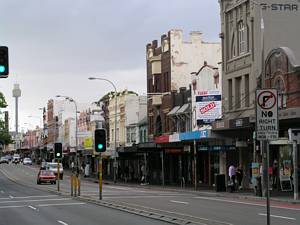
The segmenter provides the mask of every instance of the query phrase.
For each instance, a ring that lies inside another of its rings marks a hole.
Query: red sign
[[[203,114],[216,107],[216,106],[215,102],[211,102],[205,106],[204,107],[200,109],[201,114]]]
[[[169,141],[169,135],[161,135],[163,136],[159,136],[155,137],[155,143],[168,143]]]

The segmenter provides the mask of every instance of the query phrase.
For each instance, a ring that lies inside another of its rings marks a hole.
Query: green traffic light
[[[101,149],[99,150],[103,149],[103,144],[98,144],[98,149]]]
[[[5,71],[5,66],[1,65],[0,66],[0,73],[6,72]]]

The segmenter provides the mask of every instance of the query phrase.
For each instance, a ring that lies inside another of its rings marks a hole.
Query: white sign
[[[196,94],[196,113],[197,123],[200,124],[207,124],[212,122],[216,120],[217,119],[221,119],[222,115],[222,111],[221,94],[219,90],[213,90],[209,91],[199,91],[197,96]]]
[[[261,89],[256,91],[256,100],[257,104],[256,109],[257,107],[256,114],[256,130],[257,140],[274,140],[278,139],[278,105],[277,90],[275,89]]]
[[[78,131],[77,137],[80,138],[92,137],[92,132],[90,131]]]

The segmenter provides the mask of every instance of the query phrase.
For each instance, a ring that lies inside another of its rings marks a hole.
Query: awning
[[[190,107],[189,108],[190,104],[188,103],[185,104],[175,113],[179,115],[180,114],[184,114],[188,112]]]
[[[175,106],[167,115],[167,116],[171,116],[175,115],[178,110],[179,110],[180,106]]]

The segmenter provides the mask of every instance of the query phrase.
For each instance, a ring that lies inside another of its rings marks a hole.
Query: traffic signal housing
[[[4,46],[0,46],[0,78],[7,78],[9,73],[9,62],[8,47]]]
[[[62,143],[55,143],[54,147],[54,151],[55,159],[62,159],[63,154],[61,153],[63,153],[62,150]]]
[[[105,152],[106,150],[106,133],[105,129],[96,129],[94,135],[94,146],[95,152],[102,153],[100,152]]]

